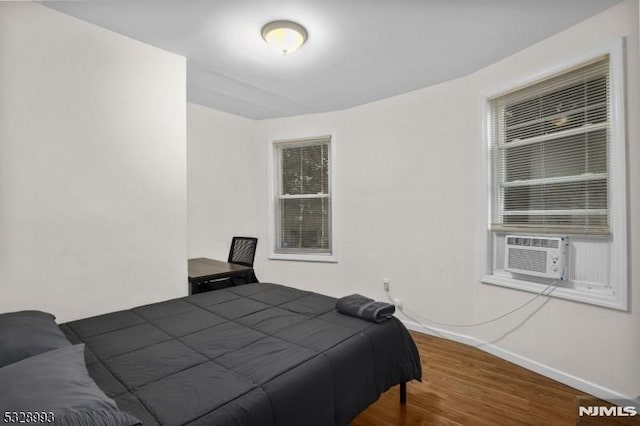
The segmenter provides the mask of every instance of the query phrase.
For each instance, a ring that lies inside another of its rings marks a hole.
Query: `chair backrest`
[[[240,264],[246,266],[253,266],[253,265],[258,239],[251,237],[233,237],[229,254],[228,261],[230,263]]]

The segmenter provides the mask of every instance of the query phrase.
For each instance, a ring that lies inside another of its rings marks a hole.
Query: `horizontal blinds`
[[[330,136],[306,140],[287,141],[278,144],[279,178],[279,185],[277,205],[278,216],[278,236],[276,252],[315,253],[331,253],[331,203],[330,160]]]
[[[609,94],[609,57],[605,56],[560,75],[501,96],[491,100],[491,133],[493,211],[491,228],[495,230],[520,230],[534,232],[561,232],[587,234],[605,234],[609,232],[608,167],[610,109]]]

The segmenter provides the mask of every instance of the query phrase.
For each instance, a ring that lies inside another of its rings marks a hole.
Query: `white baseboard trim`
[[[637,404],[635,399],[612,390],[551,367],[499,347],[493,344],[481,341],[473,337],[443,329],[432,327],[427,328],[424,326],[415,322],[405,320],[401,320],[407,329],[434,336],[443,338],[475,347],[510,362],[574,388],[601,399],[619,405],[621,400],[630,401]]]

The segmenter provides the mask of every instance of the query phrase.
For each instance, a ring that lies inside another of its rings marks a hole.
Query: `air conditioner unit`
[[[567,257],[568,237],[547,237],[525,236],[507,235],[505,239],[505,265],[504,270],[512,273],[563,280],[565,279],[565,274]]]

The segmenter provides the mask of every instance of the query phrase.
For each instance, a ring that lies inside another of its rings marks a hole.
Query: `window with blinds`
[[[609,55],[597,59],[545,80],[494,98],[490,99],[492,198],[491,229],[497,231],[516,231],[550,233],[593,234],[609,234],[609,184],[608,161],[610,141],[610,117],[611,113]]]
[[[274,142],[277,179],[276,188],[276,228],[275,253],[312,254],[332,254],[331,201],[331,136],[310,139]]]

